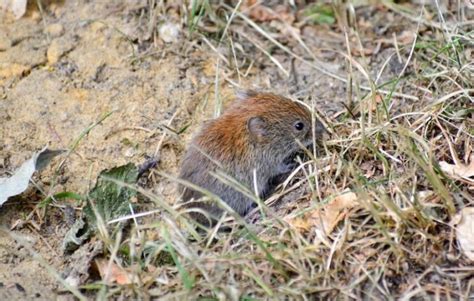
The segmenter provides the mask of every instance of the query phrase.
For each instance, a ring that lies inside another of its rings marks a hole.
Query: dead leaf
[[[307,216],[305,215],[304,217],[288,219],[285,220],[291,225],[298,230],[302,232],[306,232],[310,230],[311,224],[309,220],[310,219],[304,218]]]
[[[65,151],[63,150],[50,150],[45,147],[40,151],[34,154],[30,159],[25,162],[15,171],[11,177],[5,178],[0,178],[0,206],[7,201],[8,198],[22,193],[28,188],[30,180],[35,171],[43,169],[54,157]]]
[[[15,17],[17,19],[21,18],[25,13],[26,12],[27,4],[27,0],[0,0],[0,8],[1,8],[12,13]]]
[[[452,223],[455,227],[456,231],[456,235],[458,243],[463,254],[472,261],[474,261],[474,207],[466,207],[461,210],[453,219]]]
[[[274,20],[276,18],[274,13],[268,8],[264,6],[260,5],[257,5],[250,9],[249,15],[251,19],[262,22]]]
[[[256,1],[252,0],[248,0],[250,1],[245,1],[241,8],[245,11],[247,9],[250,18],[255,21],[262,22],[266,22],[276,20],[280,20],[285,22],[291,24],[295,21],[295,16],[291,13],[290,8],[286,5],[278,5],[273,9],[269,7],[265,6],[261,4],[256,4]]]
[[[368,106],[370,111],[374,112],[376,111],[378,106],[383,102],[383,96],[379,94],[375,94],[375,96],[369,95],[363,99],[363,101],[368,102]]]
[[[412,44],[415,39],[416,35],[416,33],[409,30],[404,30],[400,35],[395,38],[397,38],[397,42],[401,45],[408,45]]]
[[[294,219],[287,221],[298,230],[307,231],[314,227],[316,232],[325,236],[331,233],[340,221],[344,219],[348,212],[358,204],[357,199],[358,199],[356,194],[352,192],[347,192],[336,197],[321,208],[316,209],[308,213],[302,217]]]
[[[100,258],[95,260],[99,273],[101,277],[105,282],[109,284],[114,283],[121,285],[132,284],[132,278],[127,271],[113,262],[111,263],[106,258]]]
[[[470,9],[474,9],[474,0],[465,0],[465,2],[466,6]]]
[[[347,192],[337,197],[326,205],[323,209],[321,213],[314,211],[313,212],[310,218],[312,219],[314,224],[318,230],[323,231],[326,235],[332,232],[336,226],[346,215],[350,209],[354,208],[357,204],[357,195],[352,192]]]
[[[374,101],[373,101],[370,103],[371,109],[373,112],[376,112],[378,106],[383,102],[383,98],[380,94],[376,94],[375,97]]]
[[[440,162],[439,164],[441,168],[445,173],[454,178],[462,178],[470,180],[469,179],[469,178],[474,176],[474,153],[470,158],[471,162],[467,165],[462,163],[460,160],[455,158],[455,164],[450,164],[444,161]]]
[[[356,57],[366,56],[375,55],[380,51],[381,47],[381,42],[379,42],[373,47],[364,47],[362,50],[359,46],[353,47],[351,49],[351,54]]]
[[[394,36],[388,38],[384,37],[375,40],[377,41],[377,42],[382,44],[385,46],[392,46],[395,42],[399,45],[404,45],[402,46],[411,45],[416,37],[416,33],[410,30],[406,30],[397,35],[394,34]]]
[[[104,243],[100,240],[94,240],[88,242],[84,244],[70,256],[65,257],[68,263],[67,266],[67,270],[69,271],[66,275],[65,282],[70,285],[74,287],[78,287],[86,282],[90,278],[89,272],[90,266],[94,258],[100,254],[104,253]]]
[[[375,173],[376,169],[374,165],[375,165],[374,162],[370,161],[365,161],[367,162],[362,163],[360,167],[361,170],[364,171],[364,176],[369,179],[372,178]]]

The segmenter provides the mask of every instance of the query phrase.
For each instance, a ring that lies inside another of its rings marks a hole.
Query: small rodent
[[[218,196],[239,214],[243,216],[255,206],[255,202],[230,186],[223,183],[209,173],[221,170],[231,176],[245,186],[250,191],[254,192],[254,168],[256,172],[256,177],[259,197],[264,198],[269,195],[272,191],[298,164],[294,161],[297,153],[301,151],[300,145],[307,147],[313,144],[312,114],[305,106],[289,99],[275,94],[247,91],[238,93],[238,97],[230,107],[219,117],[205,123],[197,134],[193,138],[182,161],[180,179],[184,180],[207,190]],[[188,206],[205,210],[214,218],[219,218],[222,212],[216,203],[195,202]],[[183,202],[187,202],[193,199],[197,200],[202,197],[202,193],[180,184],[180,190]],[[316,120],[314,132],[317,141],[324,131],[323,125]],[[201,223],[208,224],[202,214],[190,214]]]

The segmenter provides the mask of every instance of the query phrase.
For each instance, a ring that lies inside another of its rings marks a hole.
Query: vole
[[[227,110],[219,117],[205,123],[192,140],[183,158],[179,178],[200,187],[218,196],[242,217],[256,205],[254,201],[229,185],[224,183],[211,174],[219,170],[232,177],[242,184],[250,191],[254,192],[254,168],[256,172],[256,182],[258,196],[265,199],[272,191],[298,164],[294,161],[297,153],[301,151],[301,146],[308,147],[313,144],[312,114],[306,107],[285,97],[269,93],[260,93],[253,91],[238,92],[237,98]],[[195,202],[188,206],[202,209],[214,218],[219,218],[223,210],[215,203]],[[197,200],[202,197],[201,193],[184,185],[179,185],[183,201]],[[314,132],[316,141],[320,138],[324,130],[323,124],[316,120]],[[204,224],[208,224],[202,214],[191,214],[195,219]]]

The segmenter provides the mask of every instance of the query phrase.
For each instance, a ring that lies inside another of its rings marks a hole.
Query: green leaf
[[[136,190],[125,187],[120,183],[131,184],[136,184],[138,177],[138,168],[134,165],[130,163],[129,164],[102,171],[98,177],[95,187],[89,192],[87,200],[88,204],[84,207],[82,216],[78,219],[68,232],[63,241],[63,251],[66,253],[72,252],[89,239],[93,232],[97,230],[97,220],[98,215],[105,225],[109,221],[130,213],[130,199],[136,195]],[[54,196],[57,198],[63,198],[84,199],[79,195],[68,192],[58,194]]]
[[[129,164],[113,168],[109,170],[102,171],[99,176],[95,187],[90,191],[88,199],[88,204],[84,207],[83,212],[89,226],[95,230],[97,227],[97,215],[100,215],[101,220],[105,223],[109,221],[128,214],[130,213],[130,199],[136,195],[136,191],[132,189],[123,186],[119,183],[134,184],[137,182],[138,174],[138,168],[134,165],[130,163]],[[111,181],[108,179],[113,179],[117,181]]]
[[[330,5],[320,4],[314,4],[305,10],[304,15],[314,24],[334,24],[336,20],[334,15],[334,11]]]

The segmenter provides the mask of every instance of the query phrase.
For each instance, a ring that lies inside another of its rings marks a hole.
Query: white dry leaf
[[[439,164],[442,170],[447,174],[452,177],[457,178],[463,178],[469,180],[469,178],[474,176],[474,154],[470,156],[470,163],[466,165],[462,163],[458,158],[458,160],[454,160],[456,164],[450,164],[444,161],[440,162]]]
[[[41,151],[36,153],[27,161],[22,164],[15,172],[11,177],[7,178],[0,178],[0,206],[7,201],[8,198],[16,195],[20,194],[27,189],[30,179],[34,172],[43,168],[57,155],[63,152],[63,150],[50,150],[45,147]]]
[[[457,241],[463,254],[472,261],[474,261],[474,207],[464,207],[453,219],[453,223],[455,227]]]
[[[465,4],[466,4],[467,8],[474,10],[474,0],[464,0]]]
[[[26,12],[27,4],[27,0],[0,0],[0,8],[3,8],[2,9],[10,12],[14,14],[15,19],[20,19]]]

